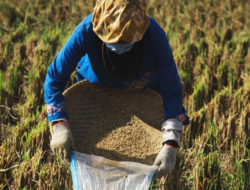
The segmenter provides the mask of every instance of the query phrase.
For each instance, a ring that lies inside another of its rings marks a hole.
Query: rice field
[[[182,137],[182,147],[179,149],[175,169],[156,189],[193,189],[197,190],[208,189],[223,189],[230,190],[239,189],[246,190],[250,189],[250,53],[250,0],[202,0],[198,1],[190,0],[151,0],[148,7],[148,15],[154,18],[166,32],[169,40],[183,85],[183,101],[191,120],[191,124],[185,127]],[[63,162],[51,152],[49,145],[50,136],[46,113],[46,108],[43,97],[43,84],[47,69],[56,54],[64,44],[76,25],[92,11],[96,1],[76,0],[0,0],[0,7],[0,148],[0,189],[72,189],[72,184],[69,164]],[[67,87],[76,82],[75,74],[72,75]]]

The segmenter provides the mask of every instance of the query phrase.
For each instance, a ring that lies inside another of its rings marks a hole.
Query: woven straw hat
[[[87,81],[82,81],[77,83],[65,91],[64,95],[66,99],[66,107],[68,112],[70,128],[71,128],[75,142],[76,151],[102,156],[109,159],[120,161],[133,161],[151,165],[162,146],[162,135],[160,130],[163,119],[163,111],[162,100],[158,93],[148,90],[136,92],[126,92],[101,86],[97,84],[92,84]]]
[[[147,29],[150,23],[146,13],[147,6],[150,0],[97,0],[92,19],[93,29],[98,36],[103,42],[110,43],[115,43],[119,41],[119,40],[130,43],[134,43],[141,40]]]

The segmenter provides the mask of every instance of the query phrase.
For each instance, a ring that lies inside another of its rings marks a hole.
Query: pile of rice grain
[[[146,91],[138,93],[127,93],[99,86],[88,86],[88,85],[81,88],[74,88],[74,90],[67,94],[66,99],[67,109],[69,116],[69,122],[75,142],[76,151],[100,156],[117,161],[132,161],[150,165],[153,164],[155,158],[161,148],[162,137],[160,129],[162,120],[162,115],[163,113],[161,101],[157,100],[156,94]]]
[[[101,141],[96,144],[96,148],[107,150],[111,151],[116,153],[116,157],[114,154],[104,154],[106,158],[118,160],[123,161],[134,161],[147,164],[152,164],[159,149],[160,142],[158,140],[162,138],[155,139],[152,135],[160,135],[152,128],[143,122],[135,116],[131,116],[131,121],[127,123],[127,125],[118,128],[113,130],[105,137]]]

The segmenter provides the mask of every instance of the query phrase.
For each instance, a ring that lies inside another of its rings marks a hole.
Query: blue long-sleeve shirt
[[[92,19],[92,14],[89,14],[76,28],[64,46],[56,56],[54,60],[49,67],[48,70],[44,86],[44,96],[47,106],[48,120],[51,121],[61,118],[67,118],[68,116],[65,107],[65,99],[62,94],[65,89],[66,82],[68,81],[72,72],[77,68],[77,77],[78,81],[86,79],[91,83],[97,83],[112,88],[128,91],[138,90],[157,87],[162,95],[164,110],[164,118],[175,118],[179,119],[188,125],[189,121],[182,104],[182,88],[181,83],[173,57],[171,49],[169,45],[168,40],[164,31],[155,20],[149,17],[150,24],[142,40],[143,40],[144,48],[139,70],[139,77],[133,80],[118,80],[111,77],[107,72],[104,67],[95,42],[95,35],[91,21]]]

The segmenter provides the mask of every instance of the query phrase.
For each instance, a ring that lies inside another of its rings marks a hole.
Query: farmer
[[[154,178],[159,178],[172,172],[175,164],[177,148],[180,147],[180,142],[179,137],[183,129],[183,125],[189,124],[189,119],[184,108],[182,106],[182,88],[181,83],[169,44],[165,33],[155,20],[146,15],[146,9],[148,4],[148,0],[97,0],[94,12],[87,17],[77,26],[64,46],[59,52],[49,67],[44,86],[44,95],[47,106],[48,119],[52,127],[52,139],[50,145],[52,150],[59,154],[64,159],[68,159],[70,150],[74,145],[73,137],[67,119],[67,113],[65,109],[65,100],[62,94],[65,88],[66,83],[69,79],[72,72],[77,68],[77,81],[87,80],[91,83],[97,83],[101,85],[126,91],[133,91],[151,88],[158,90],[161,94],[164,108],[164,115],[165,121],[162,125],[163,137],[163,147],[156,158],[154,165],[158,165],[159,169],[155,174]]]

